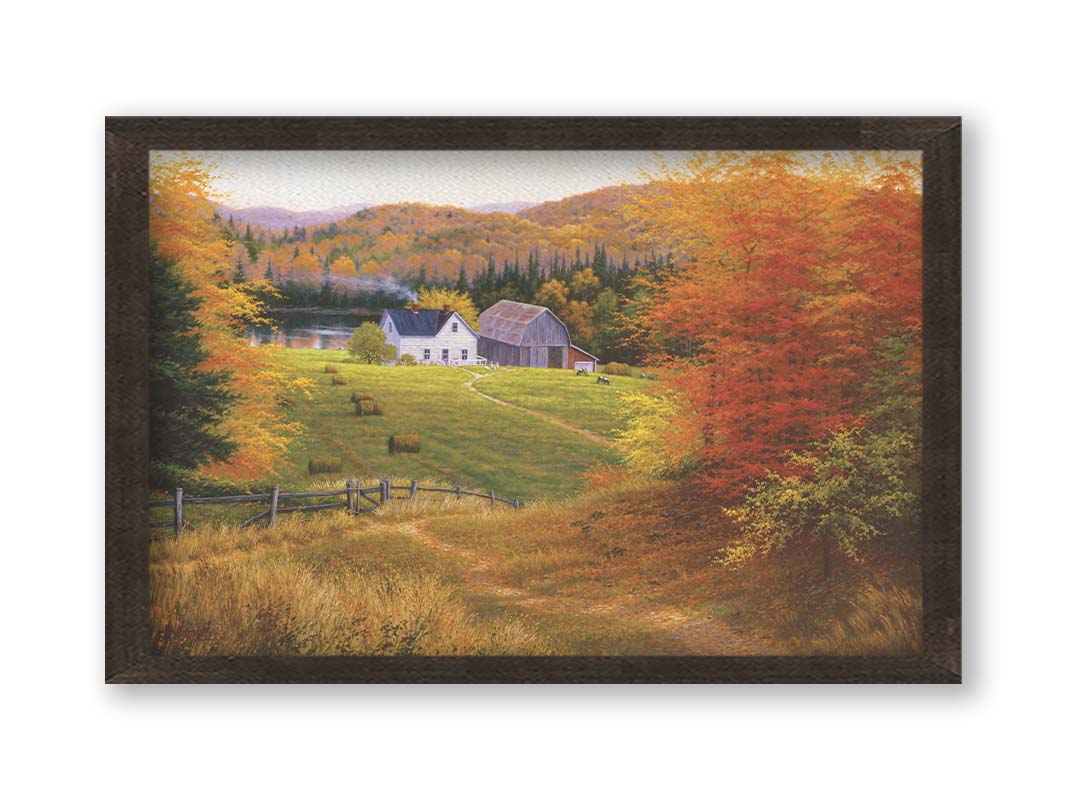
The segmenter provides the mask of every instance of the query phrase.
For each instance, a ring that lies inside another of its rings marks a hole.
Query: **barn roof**
[[[422,309],[417,312],[411,309],[387,309],[386,311],[396,327],[397,333],[402,336],[429,337],[435,336],[444,326],[449,318],[454,312],[435,309]]]
[[[552,313],[546,307],[508,300],[500,300],[479,316],[479,335],[508,344],[520,345],[527,325],[543,313]]]

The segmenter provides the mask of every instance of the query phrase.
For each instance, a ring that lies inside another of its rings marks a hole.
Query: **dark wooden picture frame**
[[[108,682],[534,682],[957,683],[961,681],[961,122],[959,118],[693,118],[126,118],[106,120],[106,504],[106,617],[105,676]],[[923,573],[923,653],[908,657],[439,657],[417,656],[343,657],[168,657],[152,653],[148,609],[147,467],[148,463],[148,169],[151,150],[229,150],[582,150],[819,150],[896,149],[923,152],[923,486],[922,509]]]

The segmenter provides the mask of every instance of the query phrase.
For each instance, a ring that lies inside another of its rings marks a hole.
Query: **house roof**
[[[479,335],[508,344],[520,345],[527,325],[543,313],[552,313],[545,307],[508,300],[500,300],[479,316]]]
[[[429,337],[435,336],[445,325],[448,320],[453,314],[460,316],[455,312],[436,309],[421,309],[417,312],[411,309],[387,309],[386,312],[396,327],[397,333],[402,336]]]

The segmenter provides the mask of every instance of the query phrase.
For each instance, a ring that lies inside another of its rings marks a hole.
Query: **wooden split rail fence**
[[[345,508],[351,515],[372,511],[390,500],[414,498],[418,492],[426,492],[473,496],[488,499],[490,504],[503,503],[519,508],[521,503],[516,499],[497,497],[492,490],[487,493],[471,491],[458,486],[452,488],[421,486],[414,480],[408,485],[393,485],[389,479],[383,479],[376,485],[364,487],[359,482],[347,481],[344,489],[282,493],[277,485],[269,493],[208,497],[185,497],[182,488],[177,488],[172,499],[150,501],[149,507],[173,507],[173,519],[148,523],[149,528],[172,528],[177,535],[184,526],[184,506],[189,505],[211,505],[253,503],[269,501],[270,507],[242,522],[240,527],[245,528],[265,519],[268,526],[275,525],[278,514]],[[282,506],[281,501],[297,499],[338,497],[344,495],[343,500],[305,505]],[[402,492],[401,496],[393,496],[396,491]]]

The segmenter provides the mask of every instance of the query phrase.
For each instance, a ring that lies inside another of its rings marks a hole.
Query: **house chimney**
[[[444,304],[443,307],[443,313],[447,315],[448,314],[450,313],[452,309],[450,304]]]
[[[411,310],[415,313],[419,313],[419,306],[418,302],[412,302],[411,306]]]

